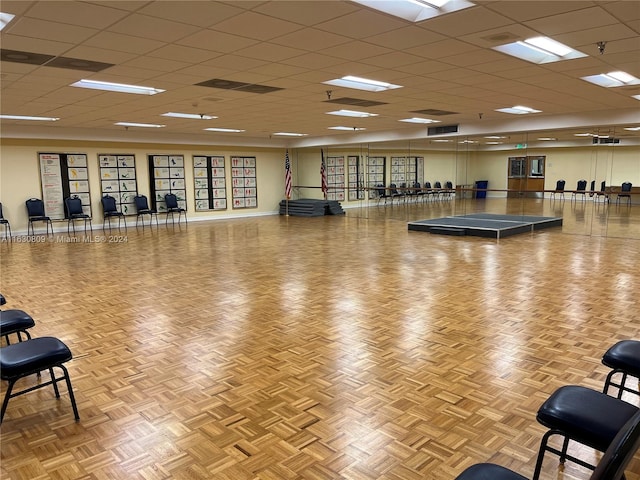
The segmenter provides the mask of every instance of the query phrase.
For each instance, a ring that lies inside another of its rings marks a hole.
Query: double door
[[[525,196],[526,197],[543,197],[545,180],[544,174],[545,170],[545,156],[524,156],[520,157],[509,157],[508,162],[508,197],[512,198]]]

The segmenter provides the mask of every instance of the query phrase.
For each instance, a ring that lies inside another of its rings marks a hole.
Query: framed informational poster
[[[347,156],[348,194],[348,200],[361,200],[365,198],[364,183],[364,166],[360,164],[360,156]]]
[[[115,198],[118,210],[125,215],[132,215],[136,213],[134,198],[137,193],[137,184],[134,154],[118,154],[104,153],[98,155],[100,174],[102,196],[108,194]]]
[[[408,187],[412,187],[415,182],[420,182],[421,184],[424,174],[424,157],[408,156],[410,157],[391,157],[391,182],[396,184],[398,187],[404,184]]]
[[[195,199],[195,211],[217,210],[227,209],[226,175],[225,168],[225,160],[224,156],[217,156],[193,155],[194,177]]]
[[[248,157],[232,156],[231,161],[232,200],[232,205],[234,209],[238,208],[257,208],[257,188],[256,161],[256,157]]]
[[[367,157],[367,170],[369,193],[369,198],[374,199],[378,197],[377,191],[373,189],[378,185],[385,185],[386,157]]]
[[[328,185],[327,199],[330,200],[344,201],[345,197],[344,189],[345,187],[345,161],[344,156],[329,156],[327,159],[327,187]]]
[[[91,216],[91,201],[88,176],[87,155],[82,153],[39,153],[40,169],[42,192],[46,215],[53,220],[60,220],[66,218],[64,199],[76,194],[81,199],[84,213]]]
[[[403,183],[406,187],[407,178],[406,177],[406,157],[391,157],[391,183],[395,183],[397,186],[401,186]]]
[[[178,205],[182,208],[187,209],[184,159],[184,155],[148,155],[150,185],[151,199],[150,200],[151,208],[155,208],[160,213],[167,211],[164,196],[169,193],[175,194],[178,201]]]

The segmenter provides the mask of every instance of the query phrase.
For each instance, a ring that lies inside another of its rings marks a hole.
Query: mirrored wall
[[[640,238],[640,132],[619,127],[590,128],[510,133],[496,133],[478,136],[443,136],[431,138],[301,148],[294,154],[298,173],[296,198],[323,198],[320,186],[320,164],[324,161],[327,178],[327,199],[340,201],[349,216],[390,221],[408,221],[479,212],[563,217],[563,233],[630,238]],[[632,183],[630,198],[620,191],[625,183]],[[559,187],[559,181],[564,181],[564,187]]]

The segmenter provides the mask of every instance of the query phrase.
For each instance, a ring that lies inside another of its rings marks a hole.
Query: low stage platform
[[[561,226],[563,219],[559,217],[549,217],[479,213],[473,214],[422,220],[408,223],[408,229],[412,230],[440,234],[462,236],[467,235],[494,238],[499,238],[546,228]]]

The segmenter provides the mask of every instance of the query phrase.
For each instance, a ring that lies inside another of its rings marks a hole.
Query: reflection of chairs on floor
[[[179,225],[182,214],[184,214],[185,220],[185,225],[187,222],[187,218],[186,209],[179,206],[177,197],[174,193],[170,193],[165,195],[165,201],[167,209],[166,224],[170,214],[172,219],[172,225],[174,222],[174,214],[177,213],[179,214],[178,223]]]
[[[25,202],[28,213],[28,235],[34,235],[35,233],[33,223],[40,221],[45,222],[47,229],[46,233],[49,234],[49,227],[51,227],[51,233],[53,236],[53,228],[52,223],[50,217],[46,216],[45,212],[44,203],[41,199],[34,198],[30,198]]]
[[[619,204],[620,200],[620,198],[626,198],[627,200],[627,204],[630,205],[631,203],[631,195],[632,183],[630,182],[625,182],[623,183],[622,183],[620,192],[617,194],[616,203],[617,204]]]
[[[3,225],[5,229],[4,234],[4,238],[7,239],[12,240],[12,234],[10,224],[8,220],[4,218],[3,214],[2,205],[0,202],[0,225]]]
[[[606,366],[612,369],[607,376],[604,387],[603,393],[607,394],[610,387],[614,387],[618,389],[618,393],[617,398],[621,398],[624,392],[629,392],[640,396],[640,341],[636,340],[622,340],[615,344],[606,351],[602,358],[602,363]],[[635,377],[636,388],[632,388],[625,385],[629,376]],[[616,374],[622,374],[618,384],[613,379]]]
[[[595,201],[599,201],[600,197],[603,197],[603,201],[608,201],[609,197],[609,195],[606,191],[606,181],[602,181],[600,185],[600,189],[596,192],[596,196]]]
[[[155,216],[156,224],[158,226],[157,214],[157,210],[149,208],[147,197],[144,195],[136,195],[134,198],[134,202],[137,210],[136,223],[136,228],[138,225],[138,221],[142,216],[142,225],[144,230],[144,215],[149,215],[150,218],[149,225],[151,229],[153,219]]]
[[[624,425],[613,439],[589,480],[620,480],[624,478],[624,472],[627,467],[640,447],[640,411],[637,411]],[[458,476],[455,480],[527,480],[527,478],[507,468],[492,463],[481,463],[469,467]]]
[[[72,359],[71,351],[62,341],[53,337],[39,337],[0,348],[0,379],[8,381],[8,385],[3,402],[0,414],[0,422],[2,422],[10,398],[30,392],[52,384],[56,398],[60,398],[58,382],[65,379],[75,419],[79,421],[79,415],[68,371],[63,364]],[[13,388],[18,380],[37,373],[48,369],[51,377],[50,381],[38,384],[12,394]],[[63,375],[59,377],[55,376],[54,368],[62,369]]]
[[[92,232],[91,217],[83,211],[82,200],[76,195],[65,199],[65,204],[68,221],[68,235],[70,232],[70,226],[73,226],[74,236],[76,232],[75,229],[75,220],[84,220],[84,230],[86,234],[87,221]]]
[[[585,387],[573,385],[559,387],[542,405],[539,409],[536,417],[539,423],[549,428],[542,439],[532,480],[538,480],[540,473],[545,453],[549,452],[558,455],[562,465],[567,460],[593,470],[594,466],[568,453],[568,447],[571,440],[604,453],[613,442],[616,436],[634,416],[638,415],[638,407],[619,399]],[[549,438],[555,435],[563,437],[561,451],[549,445]]]
[[[583,201],[586,201],[586,191],[587,181],[585,180],[579,180],[577,183],[576,191],[572,192],[572,200],[577,198],[578,195],[582,195],[583,199]]]
[[[108,223],[109,231],[111,231],[111,218],[115,217],[118,218],[118,230],[120,230],[120,225],[121,221],[124,221],[125,233],[127,229],[126,220],[123,213],[117,210],[116,199],[110,195],[105,194],[101,199],[103,210],[103,230],[105,230],[105,223]]]
[[[383,184],[377,184],[375,188],[377,195],[377,205],[379,205],[380,201],[384,199],[384,203],[386,204],[387,200],[390,196],[385,188]]]

